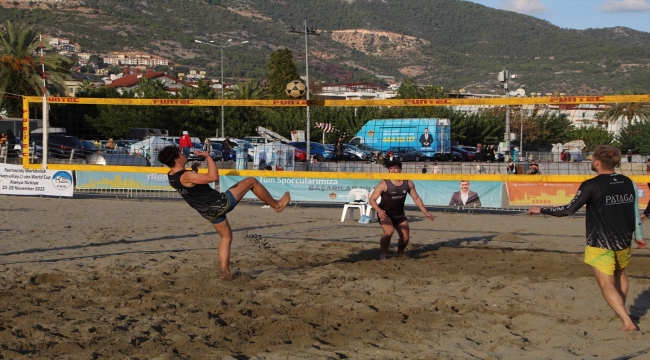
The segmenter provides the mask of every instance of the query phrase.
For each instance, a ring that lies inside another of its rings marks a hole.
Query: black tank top
[[[409,187],[408,180],[403,181],[402,185],[398,186],[394,185],[390,180],[385,180],[388,189],[381,194],[381,202],[377,205],[383,210],[384,210],[389,217],[398,216],[404,214],[404,207],[406,196],[409,192]]]
[[[632,237],[640,220],[638,215],[636,187],[631,179],[619,174],[601,174],[582,183],[574,199],[568,205],[550,208],[542,208],[540,213],[556,216],[566,216],[574,213],[586,203],[586,225],[587,245],[595,247],[613,250],[621,250],[631,246]]]
[[[213,189],[207,184],[198,184],[193,187],[187,187],[183,186],[180,180],[181,176],[188,170],[181,170],[172,175],[168,174],[168,179],[169,183],[183,198],[191,207],[195,209],[205,218],[210,220],[220,214],[227,205],[227,199],[225,194]]]

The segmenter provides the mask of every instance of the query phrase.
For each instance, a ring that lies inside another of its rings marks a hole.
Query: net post
[[[44,93],[42,102],[43,110],[42,108],[43,118],[43,130],[42,134],[43,138],[42,145],[43,143],[42,150],[42,169],[45,170],[47,169],[48,153],[48,129],[49,125],[48,118],[47,98]]]
[[[30,139],[29,134],[29,101],[25,96],[22,99],[23,112],[22,110],[23,116],[23,127],[22,140],[22,144],[23,160],[22,158],[23,167],[26,167],[29,163],[29,143]]]

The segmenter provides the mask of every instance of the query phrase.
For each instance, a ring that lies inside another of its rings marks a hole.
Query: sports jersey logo
[[[606,196],[605,201],[606,199],[606,205],[612,205],[628,203],[633,202],[635,198],[633,194],[624,194],[622,195],[612,195]]]

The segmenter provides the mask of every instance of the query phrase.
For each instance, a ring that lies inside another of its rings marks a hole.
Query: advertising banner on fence
[[[506,186],[510,205],[535,205],[540,206],[563,205],[568,204],[575,196],[581,184],[582,183],[552,183],[530,182],[506,182]],[[645,208],[650,198],[650,191],[647,184],[643,183],[636,183],[638,190],[638,200],[640,208]]]
[[[54,196],[73,197],[73,179],[71,171],[41,170],[35,170],[25,169],[20,165],[0,164],[0,194],[21,195]]]
[[[561,205],[568,204],[575,196],[581,183],[553,183],[531,182],[506,182],[506,186],[510,205]]]
[[[122,189],[145,190],[175,191],[169,184],[167,174],[147,173],[106,172],[81,171],[76,171],[76,189]]]
[[[315,178],[258,177],[259,181],[264,185],[275,198],[282,196],[287,191],[291,192],[291,198],[295,201],[341,203],[346,202],[349,191],[355,188],[364,188],[371,192],[379,182],[378,180],[348,179]],[[450,205],[463,206],[463,200],[467,206],[484,207],[501,207],[502,188],[501,182],[475,182],[468,184],[471,189],[461,191],[460,181],[414,181],[416,189],[426,206],[445,206]],[[239,176],[220,176],[221,188],[225,190],[246,177]],[[414,204],[411,198],[407,197],[406,203],[410,205]],[[252,199],[256,197],[249,192],[245,197]]]

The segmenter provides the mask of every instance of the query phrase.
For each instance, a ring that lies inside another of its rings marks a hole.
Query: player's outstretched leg
[[[227,219],[217,224],[213,224],[213,226],[218,233],[220,237],[220,241],[218,249],[218,253],[220,264],[221,271],[220,278],[227,280],[231,279],[231,276],[229,268],[229,263],[232,239],[232,231],[229,223]]]
[[[275,200],[264,186],[255,178],[249,177],[232,186],[229,190],[233,195],[237,201],[240,201],[248,191],[252,191],[256,196],[259,199],[271,207],[277,212],[281,212],[290,202],[290,193],[286,192],[280,200]]]

